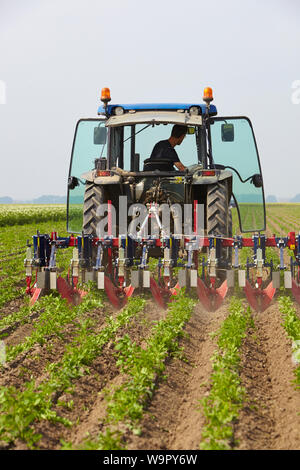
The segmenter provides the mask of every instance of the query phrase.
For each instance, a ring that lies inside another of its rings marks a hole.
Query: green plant
[[[200,401],[207,423],[202,433],[202,441],[200,445],[200,449],[213,450],[224,450],[232,448],[234,444],[233,428],[232,425],[237,418],[243,403],[245,391],[241,384],[239,375],[240,357],[240,347],[248,329],[255,327],[251,314],[250,306],[245,311],[240,300],[232,297],[229,310],[230,314],[225,320],[216,334],[218,338],[217,344],[218,348],[215,352],[212,358],[213,370],[210,380],[211,386],[209,395]]]

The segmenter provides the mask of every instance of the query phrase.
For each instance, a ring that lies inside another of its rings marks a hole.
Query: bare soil
[[[240,442],[239,449],[271,449],[275,450],[292,449],[300,450],[300,394],[293,383],[295,365],[292,360],[292,345],[281,325],[282,319],[277,304],[269,307],[265,312],[254,314],[256,327],[255,331],[248,335],[243,345],[243,359],[241,367],[241,378],[248,396],[238,422],[235,427],[235,436]]]
[[[215,349],[215,342],[209,335],[219,327],[226,317],[229,303],[225,302],[224,306],[214,313],[206,312],[198,302],[193,316],[186,328],[187,337],[182,340],[181,344],[184,348],[185,361],[174,359],[169,361],[166,368],[167,381],[161,382],[147,411],[141,425],[142,431],[142,437],[133,436],[128,440],[128,449],[166,449],[170,450],[189,449],[198,449],[200,443],[202,430],[205,420],[198,401],[210,391],[208,382],[212,369],[210,359]]]

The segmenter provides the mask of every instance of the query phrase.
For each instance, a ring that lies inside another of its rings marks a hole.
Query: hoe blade
[[[170,289],[171,295],[173,296],[177,296],[179,293],[181,288],[180,287],[179,283],[177,283],[174,287]]]
[[[296,301],[300,304],[300,285],[296,283],[296,282],[293,278],[292,283],[292,292]]]
[[[271,281],[266,288],[262,290],[258,288],[253,288],[247,279],[244,289],[247,299],[251,307],[258,312],[262,312],[266,310],[266,309],[270,304],[273,298],[276,291],[276,287],[275,289]]]
[[[30,304],[31,306],[35,304],[39,298],[41,294],[42,290],[43,289],[39,288],[35,287],[37,288],[33,288],[33,294],[30,300]]]
[[[215,301],[214,310],[218,309],[221,305],[228,291],[228,285],[227,280],[225,280],[220,287],[215,290],[215,294],[218,294],[216,295],[215,296]]]
[[[80,296],[77,295],[73,288],[65,279],[60,276],[59,276],[57,280],[57,289],[61,296],[61,297],[66,299],[68,303],[68,304],[77,305],[81,300]]]
[[[273,286],[272,280],[264,290],[263,288],[262,295],[263,293],[261,300],[261,312],[263,312],[270,304],[275,294],[276,290]]]
[[[197,280],[197,291],[198,297],[205,309],[211,312],[216,311],[221,305],[227,293],[228,289],[227,280],[224,281],[220,287],[216,289],[212,288],[208,288],[202,280],[199,277]]]
[[[104,285],[106,293],[109,299],[109,300],[114,307],[118,309],[124,306],[127,300],[126,296],[122,297],[122,293],[121,289],[115,286],[110,279],[106,276],[104,278]]]
[[[129,285],[129,286],[124,288],[124,291],[127,298],[132,296],[135,289],[133,286]]]
[[[166,304],[164,296],[164,290],[161,288],[159,286],[156,282],[153,277],[150,277],[150,289],[154,298],[155,302],[162,308],[166,308]]]

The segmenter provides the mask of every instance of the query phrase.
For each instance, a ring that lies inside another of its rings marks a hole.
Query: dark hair
[[[187,133],[187,127],[182,125],[174,125],[172,129],[172,131],[171,136],[174,137],[178,138]]]

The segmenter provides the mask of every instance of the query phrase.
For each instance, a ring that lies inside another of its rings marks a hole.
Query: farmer
[[[150,157],[150,161],[161,160],[161,159],[169,161],[169,165],[165,171],[174,171],[173,165],[175,165],[178,170],[183,171],[185,170],[185,166],[180,162],[178,155],[174,148],[176,145],[180,145],[185,137],[187,130],[187,126],[177,125],[177,124],[173,126],[170,138],[166,140],[159,141],[154,147]]]

